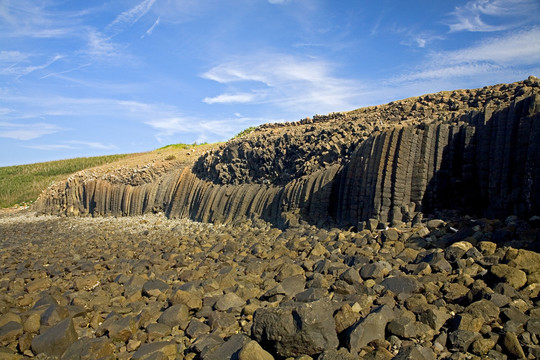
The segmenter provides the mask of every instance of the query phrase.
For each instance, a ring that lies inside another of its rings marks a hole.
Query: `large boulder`
[[[49,328],[33,339],[31,346],[33,353],[37,355],[43,353],[49,356],[60,357],[68,348],[71,344],[75,342],[78,338],[73,322],[71,318],[68,318]]]
[[[252,337],[266,349],[283,357],[295,357],[301,354],[314,355],[329,349],[337,348],[339,344],[332,315],[333,307],[327,298],[308,303],[290,303],[278,308],[262,308],[257,310],[254,315],[252,330]]]
[[[386,326],[395,316],[393,309],[388,305],[384,305],[374,309],[370,314],[360,320],[350,327],[346,334],[345,339],[347,346],[351,352],[359,352],[362,348],[367,346],[371,342],[377,340],[385,340],[385,332]]]

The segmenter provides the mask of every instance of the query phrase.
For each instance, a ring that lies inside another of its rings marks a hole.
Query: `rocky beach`
[[[540,81],[532,76],[524,81],[469,90],[446,91],[347,112],[307,118],[294,123],[261,125],[251,133],[218,146],[192,150],[142,164],[84,170],[46,189],[31,209],[0,213],[0,359],[237,359],[241,360],[420,359],[538,359],[540,350]]]
[[[501,220],[462,218],[451,220],[432,219],[407,227],[386,228],[374,221],[364,230],[321,229],[305,223],[281,231],[262,221],[220,225],[204,224],[185,220],[171,220],[159,214],[119,218],[89,218],[42,216],[26,212],[0,216],[0,257],[2,265],[0,283],[0,359],[34,357],[40,359],[345,359],[534,359],[540,357],[540,290],[539,217],[524,221],[514,217]]]

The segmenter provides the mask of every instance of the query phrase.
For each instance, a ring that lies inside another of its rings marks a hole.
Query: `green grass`
[[[177,144],[173,144],[167,145],[163,147],[157,149],[157,150],[172,149],[176,149],[180,150],[189,149],[202,145],[205,145],[209,143],[203,142],[205,143],[197,144],[199,143],[187,144],[181,143]]]
[[[72,159],[40,163],[5,167],[0,167],[0,207],[4,208],[18,205],[22,205],[32,203],[42,191],[55,182],[65,178],[69,175],[84,169],[113,162],[130,155],[125,154],[121,155],[115,155]]]
[[[246,135],[254,131],[257,127],[253,126],[245,129],[233,137],[232,139],[235,139]]]
[[[133,154],[122,154],[96,157],[78,158],[33,164],[4,167],[0,167],[0,208],[5,208],[14,206],[31,204],[36,200],[40,193],[55,182],[65,179],[70,175],[81,170],[113,162],[122,158],[132,155]],[[187,144],[181,143],[168,145],[156,150],[171,149],[183,150],[194,148],[201,145],[207,145],[208,143],[197,144],[196,142],[192,144]],[[234,137],[235,138],[246,135],[253,131],[256,127],[251,127],[244,130]],[[169,155],[165,160],[174,160],[176,155]]]

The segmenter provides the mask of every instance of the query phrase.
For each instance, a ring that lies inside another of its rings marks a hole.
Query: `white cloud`
[[[178,113],[175,117],[157,117],[144,123],[157,131],[155,137],[160,143],[174,141],[178,142],[178,137],[183,138],[187,135],[191,137],[195,136],[198,143],[223,141],[230,138],[247,127],[267,123],[283,122],[285,119],[279,118],[249,117],[235,112],[231,117],[223,117],[216,119],[203,118],[184,116]]]
[[[0,51],[0,62],[12,63],[16,63],[25,60],[30,56],[29,54],[25,54],[18,51]]]
[[[35,139],[46,135],[55,133],[61,130],[57,125],[45,123],[24,124],[20,124],[8,122],[0,122],[0,137],[13,139],[25,141]]]
[[[135,23],[141,18],[149,11],[156,0],[144,0],[129,10],[123,12],[114,19],[107,27],[107,29],[117,31],[115,32],[121,31],[123,27],[131,25]]]
[[[257,97],[257,95],[252,93],[239,93],[237,94],[222,94],[215,97],[207,97],[203,99],[203,103],[204,102],[208,104],[221,103],[246,103],[254,101]]]
[[[145,32],[145,36],[144,34],[143,37],[148,36],[150,36],[153,32],[155,28],[159,25],[161,17],[158,17],[151,27]]]
[[[98,57],[105,57],[115,53],[116,49],[115,43],[110,42],[110,38],[107,37],[100,33],[96,31],[90,31],[88,34],[88,51],[87,49],[88,54]]]
[[[271,4],[283,4],[289,1],[290,0],[269,0],[267,1]]]
[[[540,3],[536,0],[471,0],[463,6],[457,6],[451,15],[454,19],[448,24],[451,32],[463,31],[480,32],[488,32],[506,30],[533,20],[540,15]]]
[[[77,150],[91,148],[89,149],[108,150],[114,149],[118,148],[114,145],[107,145],[97,142],[80,141],[74,140],[69,141],[65,141],[60,144],[40,144],[28,145],[25,147],[29,148],[48,151],[61,150]]]
[[[40,65],[36,65],[22,66],[18,65],[19,63],[9,66],[0,70],[0,75],[8,75],[20,77],[31,73],[36,71],[45,69],[57,61],[64,57],[61,55],[56,55],[45,63]]]
[[[106,150],[114,149],[118,148],[114,145],[110,144],[105,144],[98,142],[82,141],[72,140],[70,141],[66,141],[65,143],[73,145],[79,145],[83,147],[88,148]]]
[[[64,12],[61,16],[56,16],[55,11],[49,11],[48,7],[52,4],[47,1],[21,0],[15,1],[4,1],[0,2],[0,17],[7,26],[2,26],[2,35],[13,37],[46,38],[57,38],[74,36],[72,35],[78,31],[73,26],[76,22],[77,14]]]
[[[490,39],[470,48],[449,52],[442,53],[441,58],[451,63],[485,61],[502,64],[532,64],[540,62],[540,27],[535,27],[527,31],[522,31],[503,36]]]
[[[403,45],[417,47],[421,48],[425,48],[427,45],[436,40],[442,40],[446,39],[442,36],[438,35],[428,32],[420,32],[418,33],[414,31],[410,30],[403,30],[401,31],[396,31],[399,33],[405,32],[405,38],[399,43]]]
[[[452,51],[445,51],[431,54],[428,61],[421,66],[422,70],[396,77],[396,81],[411,81],[483,75],[507,72],[512,72],[516,66],[526,66],[538,64],[540,60],[540,27],[535,27],[525,31],[513,32],[504,36],[494,37],[466,48]]]
[[[357,95],[360,89],[360,84],[353,80],[338,77],[333,75],[334,65],[322,60],[311,58],[305,58],[282,54],[263,53],[255,55],[239,57],[214,67],[202,75],[203,78],[209,79],[228,86],[229,90],[217,96],[203,99],[208,103],[222,103],[231,102],[254,103],[258,104],[267,103],[281,107],[299,114],[309,112],[325,113],[341,109],[346,110],[355,104]]]
[[[76,150],[77,148],[73,146],[62,144],[43,144],[41,145],[29,145],[25,146],[25,147],[33,149],[46,151],[63,150]]]

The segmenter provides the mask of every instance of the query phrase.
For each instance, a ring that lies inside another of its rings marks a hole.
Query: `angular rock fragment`
[[[261,308],[255,312],[253,321],[252,332],[254,339],[266,349],[270,349],[281,356],[297,356],[301,354],[314,355],[327,349],[336,348],[338,344],[338,340],[332,315],[333,311],[329,301],[324,299],[318,301],[306,303],[294,303],[290,305],[278,308]]]
[[[133,355],[131,359],[136,360],[167,359],[172,360],[177,358],[178,351],[178,347],[176,343],[168,341],[163,342],[156,342],[142,345]]]
[[[78,338],[73,322],[71,318],[68,318],[49,328],[39,335],[35,337],[32,341],[31,347],[34,354],[39,354],[43,353],[49,356],[53,356],[60,357],[68,348],[71,344],[75,342]]]
[[[171,306],[164,311],[159,318],[157,322],[170,326],[170,327],[179,326],[184,329],[185,329],[189,320],[189,310],[187,306],[181,303],[177,304]]]
[[[82,337],[70,345],[62,355],[61,360],[91,360],[98,359],[102,360],[114,358],[115,347],[112,342],[112,341],[106,338],[96,338]]]
[[[4,346],[14,341],[23,334],[23,326],[19,322],[11,321],[0,327],[0,346]]]
[[[274,360],[274,357],[260,346],[257,342],[252,340],[245,344],[242,348],[238,354],[238,360]]]
[[[345,339],[347,346],[350,351],[358,352],[374,340],[381,340],[385,338],[385,331],[387,323],[393,319],[395,315],[393,309],[388,305],[384,305],[374,309],[369,315],[364,318],[360,319],[357,323],[350,327],[345,335]]]

